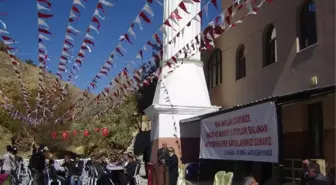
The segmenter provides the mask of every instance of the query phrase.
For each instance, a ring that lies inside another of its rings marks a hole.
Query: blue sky
[[[93,33],[95,40],[95,47],[92,48],[92,52],[87,54],[79,75],[74,84],[82,89],[86,88],[93,78],[98,72],[118,43],[120,35],[125,34],[134,19],[146,2],[146,0],[107,0],[115,5],[106,9],[105,20],[101,21],[100,35]],[[37,17],[36,0],[0,0],[0,12],[7,12],[6,16],[1,15],[0,17],[6,24],[11,37],[16,40],[20,41],[17,45],[20,49],[16,56],[23,60],[30,59],[36,63],[38,58],[37,49]],[[100,80],[97,88],[94,93],[100,92],[116,74],[118,74],[125,65],[130,61],[136,61],[134,67],[140,66],[140,62],[136,58],[137,51],[150,39],[152,35],[162,24],[162,17],[163,11],[162,6],[154,1],[151,7],[155,15],[152,19],[152,24],[142,22],[143,30],[141,30],[136,26],[135,31],[137,37],[133,44],[124,43],[123,45],[127,52],[124,57],[119,57],[116,61],[117,65],[108,76]],[[65,35],[72,0],[51,0],[52,4],[52,14],[55,16],[47,21],[50,27],[52,34],[49,41],[44,42],[47,47],[49,59],[47,68],[55,74],[58,66]],[[76,37],[75,48],[74,52],[76,55],[83,40],[84,35],[94,11],[97,0],[89,0],[89,2],[82,2],[86,6],[85,10],[81,9],[81,15],[80,20],[74,23],[73,27],[81,31],[80,35]],[[210,5],[209,12],[209,18],[203,21],[208,22],[219,13]],[[151,52],[144,53],[144,58],[149,60]],[[209,1],[203,0],[202,5]],[[65,73],[62,77],[68,77]]]

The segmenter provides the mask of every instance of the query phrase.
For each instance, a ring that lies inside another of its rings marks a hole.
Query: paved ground
[[[147,179],[143,178],[141,178],[145,176],[145,167],[146,166],[142,165],[140,171],[140,185],[147,185],[148,183]]]

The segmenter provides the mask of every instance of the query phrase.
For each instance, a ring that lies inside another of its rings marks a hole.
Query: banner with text
[[[277,163],[278,161],[278,133],[277,120],[276,107],[274,102],[268,102],[244,108],[212,117],[202,120],[201,127],[200,158],[207,159],[235,160],[248,161],[268,162]]]

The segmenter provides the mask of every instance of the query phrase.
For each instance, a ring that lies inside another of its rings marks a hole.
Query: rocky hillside
[[[33,139],[33,131],[34,129],[21,124],[20,121],[12,120],[2,108],[0,108],[0,132],[2,133],[0,139],[0,154],[4,149],[4,145],[12,143],[11,139],[18,143],[22,148],[26,149],[30,144]],[[20,112],[25,113],[23,97],[21,93],[21,89],[17,78],[14,72],[13,67],[10,62],[8,54],[4,52],[0,51],[0,90],[9,98],[11,102]],[[23,75],[22,76],[26,88],[30,94],[30,98],[29,100],[31,107],[36,107],[36,103],[37,84],[39,68],[31,64],[28,64],[22,61],[18,60],[20,62],[19,67],[20,70]],[[71,86],[69,88],[69,95],[64,103],[63,102],[55,112],[55,117],[63,113],[81,92],[81,90],[75,87]],[[51,89],[50,85],[55,82],[55,78],[52,74],[48,73],[47,74],[45,83],[49,85],[46,87]],[[0,97],[0,101],[3,102],[2,97]],[[63,85],[66,84],[62,82]]]
[[[99,105],[92,103],[86,102],[80,107],[85,107],[79,121],[65,124],[54,124],[53,120],[36,127],[28,126],[10,118],[4,110],[0,107],[0,154],[2,154],[6,145],[13,142],[19,147],[19,151],[28,154],[30,146],[33,140],[38,143],[47,144],[50,149],[55,152],[60,153],[66,150],[80,150],[82,154],[90,155],[92,153],[103,153],[114,156],[118,151],[127,149],[139,128],[140,116],[143,114],[137,114],[139,111],[139,105],[144,103],[139,103],[137,96],[134,94],[128,97],[122,104],[109,111],[108,113],[99,117],[99,112],[106,109],[106,107],[111,105],[111,102],[102,100]],[[14,72],[7,53],[2,52],[0,47],[0,88],[11,101],[14,106],[23,113],[25,112],[24,107],[23,98],[21,94],[19,82]],[[23,74],[22,78],[26,87],[30,94],[30,99],[31,107],[36,107],[37,82],[39,69],[30,62],[24,62],[20,61],[20,69]],[[56,118],[63,113],[76,98],[81,94],[81,90],[71,86],[69,88],[69,95],[54,113]],[[62,131],[72,131],[75,130],[82,131],[75,137],[71,137],[66,140],[60,138],[56,140],[51,138],[51,131],[58,131],[59,134]],[[83,137],[81,132],[86,129],[91,130],[104,127],[109,129],[109,136],[103,137],[99,132],[95,133],[91,132],[89,137]],[[49,86],[55,81],[55,77],[51,74],[47,74],[46,82]],[[142,96],[150,98],[147,94]]]

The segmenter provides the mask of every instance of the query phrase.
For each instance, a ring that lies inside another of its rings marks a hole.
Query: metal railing
[[[298,164],[296,163],[301,164],[302,159],[289,158],[285,158],[284,160],[284,164],[285,163],[283,167],[284,173],[283,172],[285,181],[289,181],[293,183],[300,184],[301,180],[301,176],[300,175],[302,170],[301,166],[297,165]],[[288,174],[292,174],[290,176],[286,175]],[[288,172],[290,173],[285,173]]]

